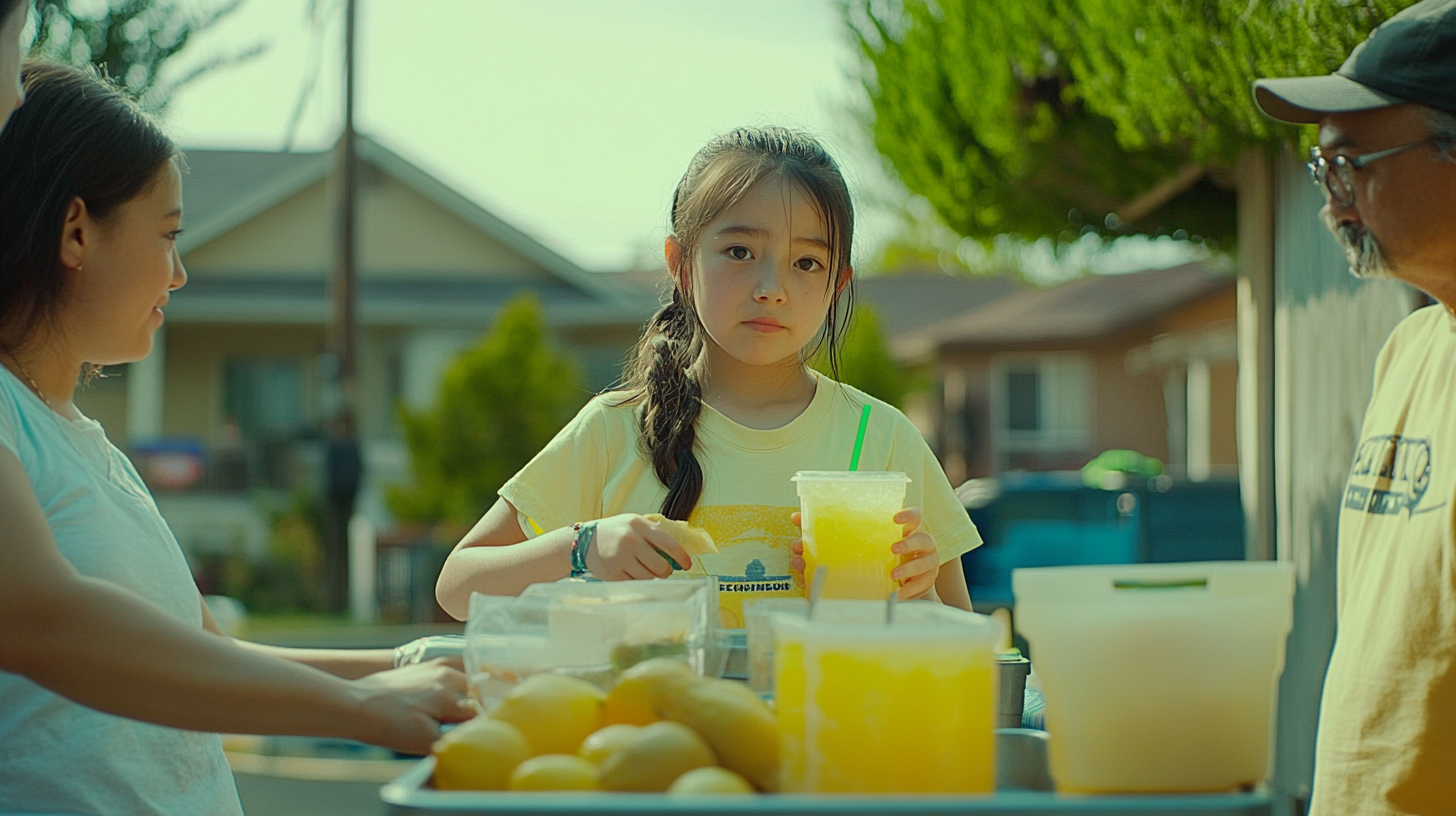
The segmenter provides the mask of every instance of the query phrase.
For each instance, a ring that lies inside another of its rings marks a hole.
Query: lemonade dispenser
[[[780,615],[776,621],[775,690],[784,791],[830,793],[990,793],[995,787],[994,740],[996,697],[993,651],[1002,626],[991,618],[928,602],[898,604],[889,623],[884,601],[820,601],[809,620]]]
[[[1268,777],[1278,684],[1285,657],[1285,641],[1292,625],[1294,565],[1280,562],[1213,562],[1021,569],[1013,571],[1017,627],[1030,643],[1032,661],[1044,687],[1051,773],[1060,792],[1213,792],[1257,785]]]

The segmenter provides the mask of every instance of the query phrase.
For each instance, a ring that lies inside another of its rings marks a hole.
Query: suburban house
[[[913,273],[864,278],[858,296],[879,313],[897,359],[931,368],[935,392],[906,408],[931,441],[953,483],[1008,471],[1077,469],[1105,449],[1131,449],[1164,461],[1174,476],[1194,481],[1237,474],[1235,276],[1197,262],[1169,269],[1084,277],[1050,288],[1029,287],[1004,278],[974,279],[935,273]]]
[[[152,356],[93,383],[77,398],[83,410],[103,423],[115,443],[135,453],[183,547],[257,547],[266,535],[246,493],[258,485],[287,489],[317,481],[323,421],[330,414],[324,328],[329,310],[326,283],[333,265],[338,166],[333,153],[188,150],[184,183],[184,232],[178,244],[190,281],[173,295]],[[382,517],[381,486],[407,478],[407,455],[394,418],[398,402],[418,407],[430,403],[440,375],[455,353],[477,340],[503,304],[522,292],[536,296],[555,339],[578,358],[590,389],[608,385],[655,302],[640,290],[615,283],[611,276],[589,273],[377,142],[361,136],[358,244],[359,428],[367,465],[362,511]]]

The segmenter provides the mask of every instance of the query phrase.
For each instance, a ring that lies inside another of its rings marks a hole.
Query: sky
[[[786,124],[808,128],[837,155],[860,202],[859,257],[899,228],[891,209],[873,202],[895,198],[898,188],[882,173],[853,111],[858,95],[854,55],[832,0],[359,0],[356,126],[588,270],[616,270],[658,263],[671,193],[693,153],[713,136],[742,124]],[[335,141],[342,122],[342,0],[317,0],[326,26],[312,25],[309,0],[246,0],[238,11],[189,43],[173,70],[257,43],[267,46],[262,56],[206,74],[178,91],[166,113],[167,127],[183,146],[282,149],[313,58],[321,68],[299,124],[294,149],[321,149]],[[206,9],[219,0],[179,0]]]

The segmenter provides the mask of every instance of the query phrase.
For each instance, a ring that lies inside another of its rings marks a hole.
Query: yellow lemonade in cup
[[[899,472],[840,471],[801,471],[794,476],[801,506],[806,582],[810,591],[818,566],[827,567],[827,578],[820,597],[842,599],[884,600],[898,588],[898,583],[889,575],[901,562],[901,557],[891,552],[890,547],[902,538],[903,526],[894,522],[892,517],[904,506],[905,486],[911,479]]]
[[[816,609],[814,621],[780,617],[776,623],[776,716],[780,731],[781,787],[787,793],[988,793],[994,790],[996,685],[993,651],[1001,626],[991,618],[926,602],[900,604],[893,624],[886,624],[884,603],[858,601],[824,601]]]

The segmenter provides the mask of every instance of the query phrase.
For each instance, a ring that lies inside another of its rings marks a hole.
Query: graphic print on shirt
[[[802,594],[789,569],[790,543],[798,538],[800,531],[789,516],[799,508],[763,505],[716,505],[697,507],[691,515],[690,523],[704,528],[719,547],[719,554],[699,556],[705,570],[719,578],[720,598],[720,616],[726,628],[743,628],[742,600],[752,597],[790,597]]]
[[[1429,439],[1408,437],[1396,434],[1373,436],[1362,441],[1356,452],[1343,503],[1346,509],[1377,515],[1398,515],[1404,511],[1414,514],[1433,510],[1437,507],[1419,507],[1430,485],[1432,469],[1432,447]]]

